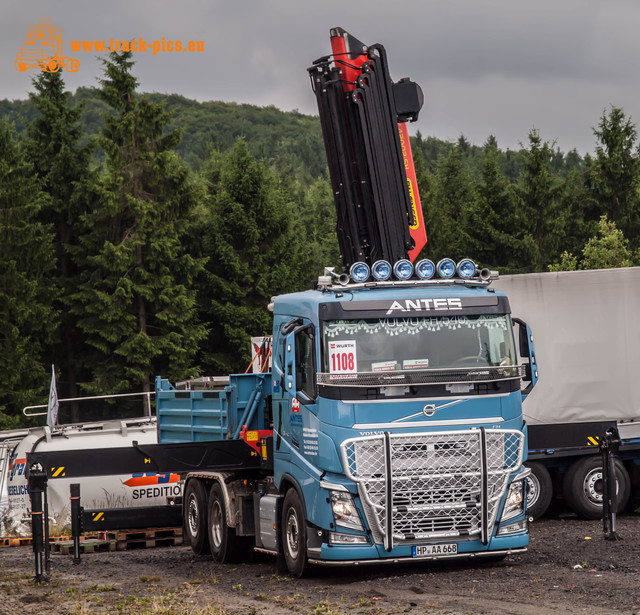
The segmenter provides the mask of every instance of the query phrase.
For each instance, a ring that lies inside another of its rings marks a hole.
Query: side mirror
[[[517,318],[512,318],[513,322],[518,328],[518,337],[519,355],[522,360],[526,370],[526,374],[522,381],[527,384],[522,391],[523,399],[527,397],[537,382],[539,377],[538,370],[538,366],[536,358],[532,331],[528,324],[522,320]]]

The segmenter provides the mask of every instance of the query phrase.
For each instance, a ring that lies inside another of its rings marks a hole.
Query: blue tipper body
[[[266,429],[264,410],[264,401],[271,384],[270,374],[238,374],[229,376],[229,384],[218,390],[178,390],[168,380],[157,377],[156,382],[156,397],[158,424],[158,442],[162,443],[210,441],[214,440],[237,439],[243,424],[250,430]]]

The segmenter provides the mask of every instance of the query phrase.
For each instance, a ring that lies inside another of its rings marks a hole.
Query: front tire
[[[565,475],[564,482],[564,496],[570,508],[579,515],[588,519],[601,519],[603,514],[603,498],[602,459],[597,455],[580,459],[571,466]],[[623,464],[615,459],[615,470],[617,485],[617,511],[623,511],[628,501],[630,494],[630,481],[629,476]]]
[[[199,479],[191,479],[188,483],[185,491],[184,506],[184,522],[185,530],[190,542],[193,552],[197,555],[205,555],[210,553],[206,519],[207,515],[207,498],[204,485]]]
[[[528,483],[527,494],[527,514],[534,520],[542,516],[548,509],[553,496],[553,483],[548,471],[545,466],[537,462],[527,462],[526,466],[530,468],[532,472],[527,479]]]
[[[308,569],[308,562],[306,550],[307,542],[306,522],[303,507],[296,489],[290,488],[285,495],[282,514],[282,539],[284,557],[288,570],[292,576],[299,578],[305,575]]]

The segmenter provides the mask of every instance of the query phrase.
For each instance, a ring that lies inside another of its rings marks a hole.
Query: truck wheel
[[[553,495],[553,486],[551,478],[548,471],[545,466],[537,462],[528,462],[525,464],[532,472],[528,478],[527,493],[527,514],[535,520],[542,516],[547,510],[551,502]]]
[[[603,496],[602,463],[601,456],[592,456],[583,458],[575,462],[565,474],[563,486],[565,498],[570,508],[579,515],[588,519],[601,519],[603,512]],[[624,465],[617,460],[615,461],[617,488],[617,506],[619,513],[623,510],[627,503],[630,493],[630,480]]]
[[[302,505],[298,494],[295,489],[291,488],[287,492],[284,500],[282,518],[283,551],[286,564],[290,574],[298,578],[304,576],[307,571],[308,563],[306,549],[307,540],[306,531],[306,523]]]
[[[204,555],[210,553],[206,519],[207,509],[207,499],[205,489],[203,483],[197,479],[191,479],[188,483],[185,491],[184,508],[184,524],[193,552],[198,555]]]
[[[227,563],[233,561],[237,561],[238,553],[238,547],[235,529],[230,527],[227,523],[226,508],[223,493],[219,483],[215,482],[212,487],[209,494],[208,511],[208,535],[210,548],[213,559],[219,563]]]

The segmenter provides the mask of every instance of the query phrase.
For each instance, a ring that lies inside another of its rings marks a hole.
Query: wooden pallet
[[[138,530],[125,530],[109,531],[105,532],[107,539],[116,541],[117,551],[141,548],[147,548],[183,545],[182,527],[174,528],[162,528]]]
[[[140,530],[126,530],[108,531],[82,536],[81,541],[81,552],[86,553],[106,550],[111,551],[115,550],[119,551],[138,548],[147,548],[183,545],[182,527],[163,528]],[[73,542],[69,536],[49,537],[51,552],[73,553]],[[27,546],[32,544],[32,537],[0,537],[0,547],[7,546]],[[114,548],[105,547],[103,543],[114,544]]]
[[[89,553],[101,551],[116,551],[116,540],[81,539],[79,545],[80,553]],[[74,546],[73,541],[66,541],[62,542],[56,542],[51,544],[51,551],[63,554],[73,554],[74,550]]]
[[[0,540],[0,546],[4,547],[7,546],[17,546],[32,545],[32,537],[2,537]]]
[[[25,546],[31,545],[33,541],[31,535],[26,537],[0,537],[0,547],[4,547]],[[65,536],[49,536],[49,542],[51,543],[63,541],[68,541],[71,537],[67,535]]]

